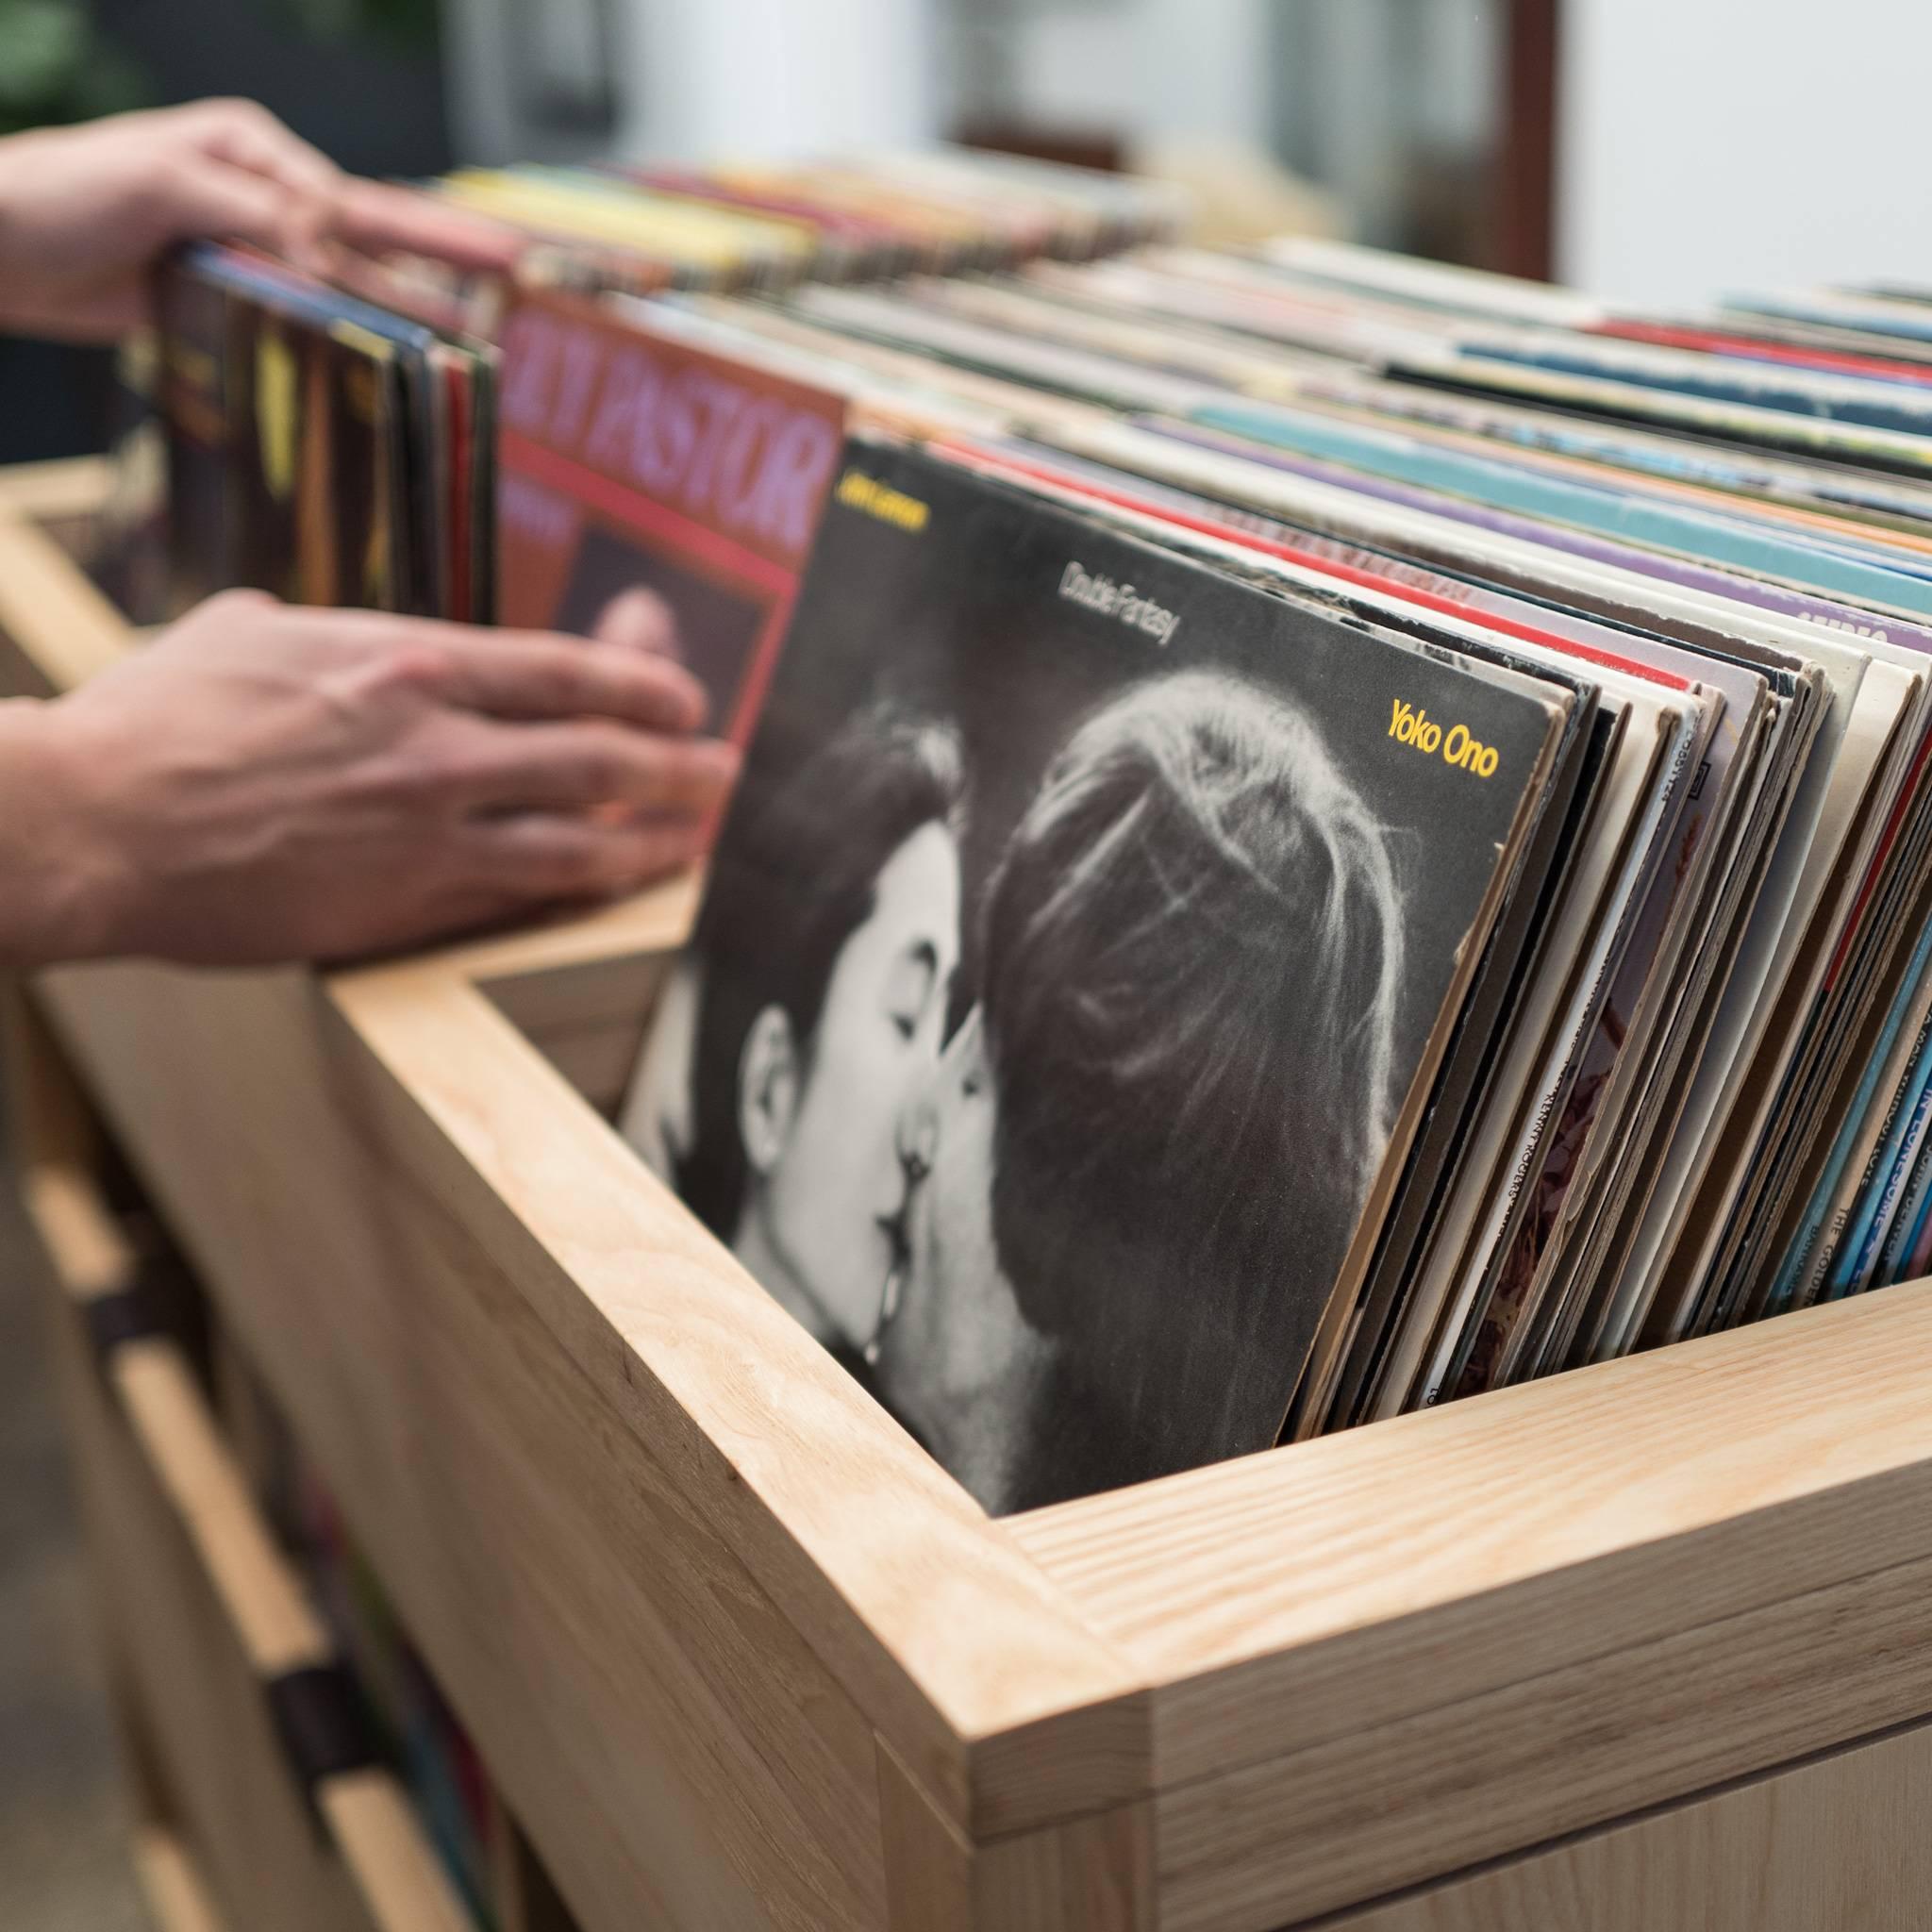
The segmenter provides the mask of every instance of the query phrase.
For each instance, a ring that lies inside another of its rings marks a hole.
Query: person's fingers
[[[688,867],[701,856],[704,835],[699,827],[680,823],[616,824],[539,815],[479,823],[471,833],[472,874],[481,890],[501,895],[506,912],[523,903],[603,896],[633,889]]]
[[[487,735],[465,755],[464,790],[478,807],[496,809],[581,809],[608,806],[625,807],[631,814],[655,814],[697,820],[714,811],[726,796],[738,774],[741,758],[735,748],[717,741],[664,737],[598,721],[486,726]]]
[[[298,205],[284,188],[259,175],[197,155],[180,165],[169,177],[162,214],[167,232],[160,238],[164,242],[206,237],[248,242],[268,249],[284,250],[301,240],[302,225]]]
[[[190,111],[196,144],[202,153],[271,179],[298,193],[317,197],[332,196],[343,178],[333,161],[294,133],[267,109],[249,100],[230,99],[198,103]]]
[[[606,716],[658,731],[687,733],[700,728],[707,709],[704,689],[681,665],[653,653],[598,650],[584,641],[537,633],[464,630],[457,626],[412,625],[409,635],[431,644],[432,684],[446,701],[491,716],[532,720]]]
[[[525,250],[528,237],[504,225],[457,208],[434,195],[352,176],[341,177],[330,206],[329,232],[334,239],[365,254],[409,253],[429,257],[460,268],[491,273],[508,273]]]
[[[666,600],[645,586],[633,586],[616,596],[602,611],[591,634],[600,641],[625,648],[651,652],[681,660],[675,615]]]

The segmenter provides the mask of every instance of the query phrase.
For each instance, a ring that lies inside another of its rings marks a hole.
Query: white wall
[[[1932,282],[1932,0],[1565,0],[1557,268],[1561,277],[1613,299],[1657,305],[1698,303],[1731,290],[1890,275]]]
[[[782,158],[840,149],[925,142],[938,133],[937,0],[610,0],[613,84],[619,108],[616,133],[556,131],[534,124],[520,106],[517,63],[527,56],[515,29],[519,14],[557,0],[444,0],[451,115],[459,159],[576,158],[611,153],[684,160]]]
[[[1009,25],[1004,59],[1011,97],[1004,104],[1008,116],[1047,126],[1124,134],[1131,140],[1177,136],[1267,145],[1273,103],[1267,0],[1021,0],[1008,8]]]
[[[936,0],[625,0],[622,82],[627,109],[617,145],[624,153],[687,159],[723,157],[763,158],[929,141],[937,131]]]

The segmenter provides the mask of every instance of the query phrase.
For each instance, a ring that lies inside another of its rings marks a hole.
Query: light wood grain
[[[226,1932],[195,1860],[175,1833],[157,1824],[144,1824],[135,1829],[132,1847],[134,1867],[146,1904],[158,1932]]]
[[[158,1481],[179,1514],[251,1664],[263,1681],[291,1671],[326,1663],[334,1657],[332,1640],[263,1524],[236,1464],[221,1440],[179,1347],[169,1340],[141,1341],[119,1347],[108,1361],[108,1374]]]
[[[193,1846],[225,1924],[233,1928],[275,1927],[275,1932],[376,1932],[343,1869],[328,1852],[287,1768],[256,1674],[181,1525],[92,1362],[76,1311],[69,1302],[57,1311],[55,1358],[68,1442],[74,1459],[108,1639],[124,1666],[129,1698],[185,1839]]]
[[[101,1135],[92,1112],[18,979],[0,977],[0,1075],[4,1075],[9,1157],[16,1169],[28,1170],[38,1164],[63,1171],[89,1173],[98,1168],[102,1150]]]
[[[1323,1922],[1322,1932],[1915,1932],[1932,1920],[1932,1731],[1921,1726],[1583,1839],[1364,1913]]]
[[[220,1615],[258,1682],[333,1660],[335,1644],[286,1559],[274,1543],[181,1352],[171,1339],[125,1342],[108,1358],[105,1371],[147,1473],[171,1503],[219,1605]],[[392,1774],[384,1769],[326,1781],[316,1795],[378,1932],[474,1932]],[[128,1256],[104,1203],[84,1174],[41,1166],[28,1174],[25,1199],[61,1291],[76,1308],[125,1282]],[[121,1479],[132,1488],[142,1486],[130,1470]]]
[[[983,1845],[964,1839],[883,1740],[877,1761],[892,1932],[1148,1932],[1157,1922],[1150,1809],[1145,1801]]]
[[[1932,1284],[1919,1284],[1014,1521],[1014,1534],[1156,1682],[1157,1757],[1161,1783],[1182,1782],[1467,1697],[1932,1552]]]
[[[110,459],[97,455],[0,466],[0,510],[38,521],[82,518],[97,514],[108,500],[113,480]]]
[[[1151,1806],[1144,1801],[981,1847],[976,1853],[974,1899],[982,1932],[1148,1932],[1159,1920],[1152,1846]]]
[[[544,924],[459,942],[419,955],[410,965],[478,983],[538,974],[584,964],[675,952],[688,937],[702,892],[703,870],[694,868],[668,881],[591,911],[569,914]]]
[[[871,1729],[668,1467],[651,1455],[544,1329],[509,1274],[515,1247],[451,1209],[391,1133],[380,1070],[341,1066],[323,1051],[314,987],[296,974],[225,982],[110,968],[101,1025],[131,1029],[103,1090],[133,1108],[165,1106],[171,1132],[153,1137],[146,1164],[179,1233],[205,1252],[209,1285],[312,1456],[562,1890],[587,1925],[711,1928],[879,1923],[882,1886]],[[287,1031],[258,1029],[274,1013]]]
[[[329,1637],[259,1518],[240,1470],[223,1441],[177,1344],[158,1337],[131,1341],[116,1349],[105,1366],[137,1440],[180,1517],[252,1664],[263,1678],[326,1661],[333,1653]],[[75,1169],[42,1162],[26,1171],[23,1200],[62,1290],[77,1306],[125,1286],[131,1274],[132,1254],[90,1177]]]
[[[510,1022],[600,1114],[614,1119],[626,1094],[672,956],[664,952],[593,960],[482,983],[482,991]]]
[[[123,1229],[86,1174],[67,1160],[40,1160],[27,1163],[22,1177],[23,1198],[30,1219],[67,1292],[83,1303],[128,1288],[135,1272],[136,1255]]]
[[[453,1890],[450,1879],[424,1836],[423,1829],[394,1776],[386,1770],[373,1770],[329,1778],[316,1790],[316,1804],[379,1932],[475,1932],[475,1923]]]
[[[974,1844],[934,1801],[889,1744],[880,1739],[876,1743],[880,1825],[885,1860],[889,1924],[894,1932],[975,1932],[972,1893]]]
[[[1157,1795],[1154,1833],[1163,1925],[1174,1932],[1259,1932],[1600,1824],[1932,1711],[1932,1639],[1924,1616],[1932,1560],[1922,1559],[1499,1690]]]
[[[131,646],[127,625],[107,598],[64,557],[51,540],[0,505],[0,626],[50,689],[65,691],[121,659]]]
[[[520,1284],[553,1333],[661,1454],[673,1444],[745,1561],[789,1607],[859,1706],[974,1837],[1010,1831],[1140,1795],[1146,1788],[1140,1678],[976,1507],[745,1274],[478,993],[428,968],[399,967],[335,980],[330,994],[356,1034],[440,1137],[416,1137],[464,1196],[467,1220],[535,1244]]]

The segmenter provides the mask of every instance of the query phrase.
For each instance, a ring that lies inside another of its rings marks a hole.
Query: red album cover
[[[531,293],[521,300],[505,325],[500,391],[499,617],[502,624],[589,634],[615,597],[638,585],[656,592],[671,609],[682,658],[711,694],[713,729],[740,744],[747,741],[780,646],[842,444],[845,399],[657,334],[645,322],[565,297]]]

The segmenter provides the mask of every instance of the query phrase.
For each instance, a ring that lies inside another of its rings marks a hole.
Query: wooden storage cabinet
[[[203,974],[124,964],[45,974],[37,1006],[316,1461],[586,1931],[826,1928],[846,1932],[1267,1932],[1319,1924],[1391,1932],[1825,1932],[1932,1924],[1921,1792],[1931,1771],[1932,1461],[1932,1284],[1907,1288],[1021,1519],[989,1522],[636,1162],[606,1120],[693,900],[689,883],[567,925],[342,974]],[[62,682],[111,658],[125,639],[45,536],[21,514],[0,525],[0,615],[14,689]]]
[[[52,1354],[88,1526],[115,1697],[141,1814],[136,1862],[164,1932],[223,1925],[286,1925],[297,1932],[469,1932],[470,1924],[391,1771],[375,1762],[301,1756],[278,1712],[331,1710],[330,1693],[345,1693],[332,1641],[260,1515],[237,1456],[224,1438],[183,1341],[169,1330],[150,1262],[123,1233],[92,1173],[90,1122],[31,1022],[10,1028],[9,1053],[29,1075],[19,1082],[23,1198],[49,1262]]]
[[[231,1925],[285,1925],[292,1932],[373,1932],[349,1878],[306,1813],[304,1794],[285,1762],[245,1652],[125,1415],[119,1411],[91,1356],[79,1316],[64,1309],[57,1323],[56,1361],[101,1600],[100,1609],[126,1722],[153,1766],[154,1783]]]

